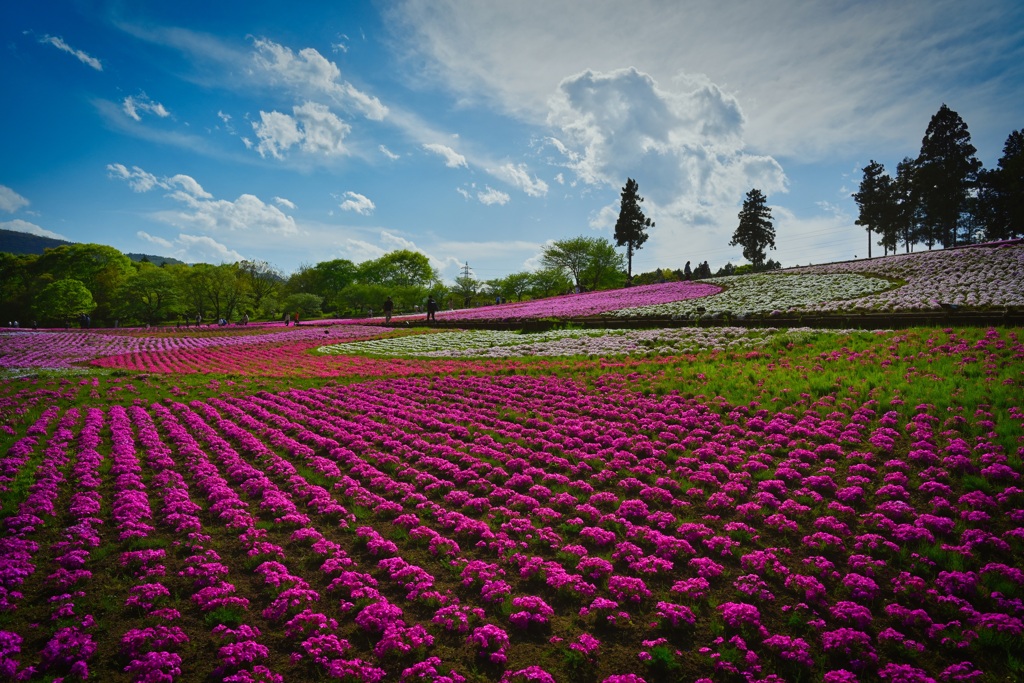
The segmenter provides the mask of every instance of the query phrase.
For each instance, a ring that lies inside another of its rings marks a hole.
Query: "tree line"
[[[858,192],[852,195],[859,207],[857,223],[868,232],[868,257],[876,235],[885,254],[896,253],[900,245],[909,253],[916,244],[924,244],[930,249],[937,245],[946,248],[986,241],[997,241],[1024,236],[1024,134],[1019,130],[1009,133],[996,168],[984,169],[976,154],[967,125],[957,113],[944,104],[929,122],[917,158],[906,157],[897,164],[895,178],[888,174],[882,164],[874,160],[862,169],[863,175]]]
[[[632,276],[632,257],[648,239],[647,230],[656,224],[643,214],[637,181],[630,178],[622,189],[620,214],[615,227],[615,243],[606,238],[583,236],[554,241],[543,247],[540,269],[482,281],[473,277],[468,266],[451,286],[444,283],[425,255],[408,250],[397,250],[358,264],[342,258],[302,266],[288,278],[266,261],[243,261],[222,265],[138,262],[112,247],[98,244],[68,244],[44,250],[43,255],[0,253],[0,298],[9,323],[23,326],[181,324],[270,320],[289,318],[364,317],[382,313],[385,298],[392,297],[394,314],[416,312],[432,297],[444,308],[466,307],[676,280],[705,278],[782,267],[764,256],[764,248],[774,248],[774,233],[764,196],[756,189],[748,194],[732,244],[742,244],[749,265],[736,267],[729,263],[713,273],[706,261],[684,271],[664,269]],[[626,247],[625,257],[616,247]]]

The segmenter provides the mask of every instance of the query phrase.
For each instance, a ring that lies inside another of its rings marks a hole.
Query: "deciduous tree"
[[[90,314],[95,310],[96,306],[91,293],[81,281],[69,278],[53,281],[41,290],[36,296],[34,306],[36,314],[40,320],[55,322],[65,322],[82,314]]]

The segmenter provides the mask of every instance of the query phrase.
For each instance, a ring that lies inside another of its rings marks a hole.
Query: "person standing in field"
[[[428,299],[427,306],[427,321],[436,320],[435,314],[438,309],[438,304],[432,296]]]
[[[383,310],[385,318],[385,322],[389,323],[391,318],[394,306],[393,301],[391,296],[388,296],[385,301],[383,305]]]
[[[686,281],[690,281],[692,276],[691,266],[690,265],[690,261],[687,261],[684,268],[684,277]]]

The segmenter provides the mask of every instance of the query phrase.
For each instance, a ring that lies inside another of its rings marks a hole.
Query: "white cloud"
[[[266,39],[255,39],[254,62],[259,69],[301,93],[330,95],[337,103],[357,110],[370,120],[383,120],[389,110],[376,98],[361,91],[347,81],[343,80],[339,68],[313,48],[302,48],[297,54],[287,47]]]
[[[272,198],[276,204],[290,210],[294,210],[298,207],[291,201],[285,198],[276,196]]]
[[[110,177],[121,179],[127,181],[132,190],[136,192],[146,192],[158,186],[165,187],[154,175],[147,172],[135,165],[130,171],[124,164],[116,163],[107,165],[107,167]]]
[[[176,238],[175,243],[180,246],[175,257],[190,263],[233,263],[246,259],[242,254],[207,236],[192,235],[183,233]]]
[[[266,112],[260,111],[260,122],[251,122],[259,142],[256,147],[257,151],[264,157],[268,154],[279,159],[283,158],[282,152],[301,142],[303,135],[299,130],[296,120],[290,116],[279,112]]]
[[[516,165],[512,163],[507,163],[499,167],[488,169],[488,173],[520,189],[530,196],[537,197],[546,195],[548,191],[547,183],[535,177],[531,178],[524,164]]]
[[[563,80],[550,103],[549,124],[561,132],[551,145],[580,180],[587,184],[619,188],[629,176],[638,181],[642,195],[649,201],[643,206],[649,217],[674,217],[679,223],[713,224],[725,213],[731,212],[738,199],[753,186],[768,194],[784,191],[787,181],[780,165],[770,157],[747,154],[743,147],[743,115],[736,100],[702,79],[678,79],[676,90],[664,90],[648,75],[631,68],[602,73],[588,70]],[[600,225],[606,223],[606,216],[599,215]]]
[[[180,174],[176,174],[162,182],[162,187],[171,188],[177,187],[189,198],[208,199],[212,199],[213,195],[204,190],[198,182],[188,175]]]
[[[163,105],[150,99],[144,92],[137,96],[129,96],[124,99],[122,106],[123,110],[128,116],[137,121],[141,121],[141,117],[140,112],[152,114],[158,117],[163,118],[170,117],[169,113]]]
[[[469,191],[461,187],[457,187],[456,190],[463,198],[467,200],[471,199],[471,195]]]
[[[294,117],[280,112],[260,112],[261,121],[252,123],[255,134],[260,141],[256,148],[262,157],[269,155],[282,160],[286,151],[296,146],[305,153],[329,156],[343,155],[347,153],[344,140],[352,128],[330,111],[326,105],[313,102],[307,102],[302,105],[293,107]]]
[[[589,227],[595,230],[604,231],[611,231],[614,227],[618,217],[621,206],[617,204],[603,206],[597,213],[592,215],[588,222]]]
[[[107,168],[112,178],[125,180],[135,192],[144,192],[157,187],[168,190],[167,196],[179,205],[179,210],[160,211],[153,215],[157,219],[185,230],[196,230],[204,232],[232,232],[244,235],[257,235],[291,236],[299,233],[295,220],[275,206],[267,204],[252,194],[243,194],[233,201],[216,199],[191,176],[180,174],[160,179],[136,166],[130,172],[123,164],[109,164]],[[288,208],[289,203],[285,200],[276,202]]]
[[[198,198],[183,192],[176,192],[169,195],[183,205],[182,210],[158,212],[155,216],[164,222],[174,225],[184,230],[189,229],[209,233],[236,232],[242,234],[250,234],[295,235],[298,231],[294,219],[275,207],[262,202],[258,197],[250,194],[242,194],[234,201]]]
[[[46,35],[39,42],[49,44],[59,49],[72,55],[85,64],[98,71],[103,71],[102,63],[97,59],[80,50],[75,49],[68,45],[62,38]]]
[[[691,0],[670,7],[660,0],[635,0],[624,13],[620,0],[590,0],[582,13],[576,0],[549,0],[543,3],[482,3],[469,0],[402,0],[389,6],[387,17],[417,67],[416,77],[448,88],[461,100],[486,104],[533,124],[545,120],[550,96],[562,78],[589,68],[602,73],[633,65],[668,87],[679,74],[700,74],[736,94],[749,118],[746,136],[752,149],[779,157],[828,158],[839,150],[866,149],[869,155],[890,142],[915,148],[928,120],[942,101],[966,103],[977,115],[960,110],[974,130],[982,118],[1003,132],[1019,128],[1020,70],[1013,67],[1024,62],[1024,46],[1019,33],[1024,11],[1017,0],[995,0],[977,7],[955,0],[895,2],[872,0],[843,5],[782,0],[764,0],[738,11],[734,4],[711,0]]]
[[[29,200],[25,198],[10,188],[4,185],[0,185],[0,209],[10,213],[17,211],[29,205]]]
[[[480,202],[485,205],[494,205],[492,204],[504,205],[510,201],[510,197],[508,194],[492,188],[485,186],[485,190],[477,193],[477,197]]]
[[[69,241],[67,237],[40,227],[30,222],[19,219],[15,219],[11,221],[0,222],[0,229],[26,233],[42,237]]]
[[[381,153],[389,159],[393,161],[399,159],[400,155],[394,153],[389,150],[385,145],[381,144],[378,148]]]
[[[444,157],[446,161],[446,166],[452,168],[467,167],[467,162],[465,157],[449,147],[442,144],[434,143],[422,144],[422,146],[425,150],[438,155]]]
[[[140,239],[165,249],[174,249],[174,244],[170,241],[158,236],[152,235],[144,231],[137,231],[136,236]]]
[[[346,199],[339,205],[342,210],[347,211],[353,211],[362,215],[369,215],[374,211],[375,205],[370,199],[358,193],[350,191],[345,193]]]

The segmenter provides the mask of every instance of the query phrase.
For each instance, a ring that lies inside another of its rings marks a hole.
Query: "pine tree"
[[[963,225],[970,205],[970,193],[976,182],[981,163],[975,156],[976,148],[972,145],[967,125],[957,113],[943,104],[931,120],[925,134],[916,166],[915,183],[921,203],[924,242],[931,248],[937,242],[946,247],[957,245],[959,228]]]
[[[893,232],[891,228],[894,212],[894,203],[893,182],[890,176],[886,173],[883,165],[873,160],[862,169],[864,174],[858,192],[852,195],[859,207],[859,217],[854,224],[866,227],[868,235],[868,258],[871,259],[872,231],[882,234],[882,243],[887,252],[890,241],[885,238]]]
[[[771,212],[766,203],[766,198],[761,191],[755,188],[748,192],[744,201],[743,206],[739,214],[739,224],[732,238],[730,246],[743,246],[743,256],[753,265],[755,270],[761,269],[764,263],[766,247],[775,250],[775,232],[771,219]]]
[[[920,203],[915,184],[916,160],[906,156],[897,166],[897,175],[893,187],[895,199],[894,229],[898,237],[903,243],[907,254],[912,251],[912,245],[918,241],[921,236],[920,219]]]
[[[984,215],[985,237],[990,240],[998,240],[1012,238],[1024,235],[1024,131],[1014,131],[1008,136],[1003,149],[1003,156],[999,159],[997,168],[982,172],[979,184],[979,200],[980,208]]]
[[[638,195],[638,182],[628,177],[626,185],[622,189],[620,211],[615,227],[614,235],[617,246],[627,246],[627,278],[632,280],[631,269],[633,252],[640,249],[649,237],[645,229],[654,227],[655,223],[645,216],[640,206],[644,199]]]

